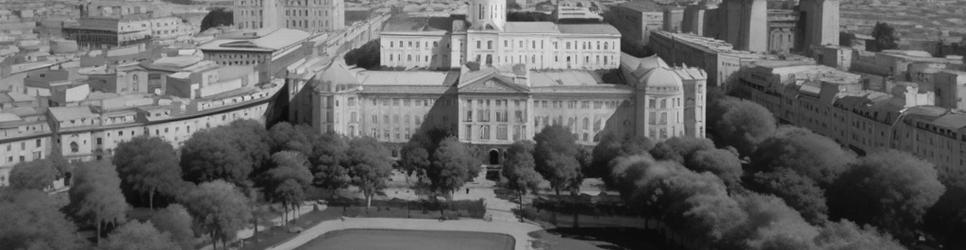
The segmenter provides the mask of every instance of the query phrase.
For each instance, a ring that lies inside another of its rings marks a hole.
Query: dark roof
[[[402,32],[425,31],[444,31],[448,32],[452,30],[452,25],[454,18],[450,17],[419,17],[399,16],[395,16],[388,21],[383,31],[388,32]]]

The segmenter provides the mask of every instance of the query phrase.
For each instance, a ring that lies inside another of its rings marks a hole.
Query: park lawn
[[[502,234],[471,232],[437,231],[396,230],[366,229],[351,229],[331,232],[325,234],[296,249],[301,250],[341,250],[345,249],[358,250],[377,250],[382,249],[405,250],[512,250],[514,246],[514,239],[507,235]]]
[[[257,240],[250,238],[245,240],[244,245],[240,250],[260,250],[280,244],[296,236],[299,233],[288,232],[285,227],[273,227],[265,231],[259,231],[255,237]],[[295,226],[307,229],[324,221],[337,219],[342,216],[341,210],[336,210],[331,208],[318,211],[311,211],[290,222],[289,226]]]

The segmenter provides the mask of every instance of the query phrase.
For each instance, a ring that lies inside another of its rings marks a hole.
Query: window
[[[489,49],[493,49],[493,41],[487,41],[487,48]]]
[[[79,147],[77,143],[75,142],[71,142],[69,145],[72,153],[77,153],[79,151]]]
[[[477,49],[481,49],[481,46],[482,42],[478,40],[477,42],[476,40],[476,45]]]

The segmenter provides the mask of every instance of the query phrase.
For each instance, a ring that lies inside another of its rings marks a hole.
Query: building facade
[[[345,8],[343,0],[234,0],[233,14],[234,24],[240,29],[249,30],[283,28],[300,30],[312,33],[340,30],[345,28]]]
[[[380,58],[383,67],[400,68],[448,69],[457,68],[468,62],[475,62],[485,65],[498,65],[525,64],[534,69],[615,69],[619,67],[620,53],[620,32],[607,24],[558,24],[550,22],[507,22],[505,1],[489,0],[477,0],[470,4],[465,20],[454,15],[448,18],[431,17],[427,18],[403,18],[391,20],[380,36],[381,41]]]
[[[458,71],[372,71],[347,66],[339,60],[312,75],[311,81],[289,79],[289,89],[303,89],[308,95],[293,93],[293,103],[312,103],[293,107],[308,107],[312,109],[297,111],[295,122],[309,123],[324,132],[328,131],[349,136],[370,136],[398,148],[416,133],[434,129],[446,131],[467,143],[493,148],[497,154],[502,154],[501,148],[520,140],[528,140],[545,127],[552,125],[564,125],[576,136],[578,144],[591,146],[596,144],[604,133],[645,135],[657,141],[676,136],[704,137],[706,77],[704,71],[694,68],[670,67],[658,57],[636,58],[625,54],[621,57],[620,72],[627,82],[605,83],[599,74],[589,70],[532,70],[521,64],[506,66],[467,65]]]

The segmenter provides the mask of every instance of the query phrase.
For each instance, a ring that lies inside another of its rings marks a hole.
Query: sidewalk
[[[538,225],[515,222],[486,221],[477,219],[466,219],[443,221],[428,219],[367,218],[347,218],[343,220],[326,221],[304,231],[290,240],[268,250],[292,250],[328,232],[349,229],[385,229],[408,230],[453,231],[477,232],[506,234],[514,238],[515,242],[514,250],[529,250],[533,239],[527,234],[532,231],[543,230]]]

